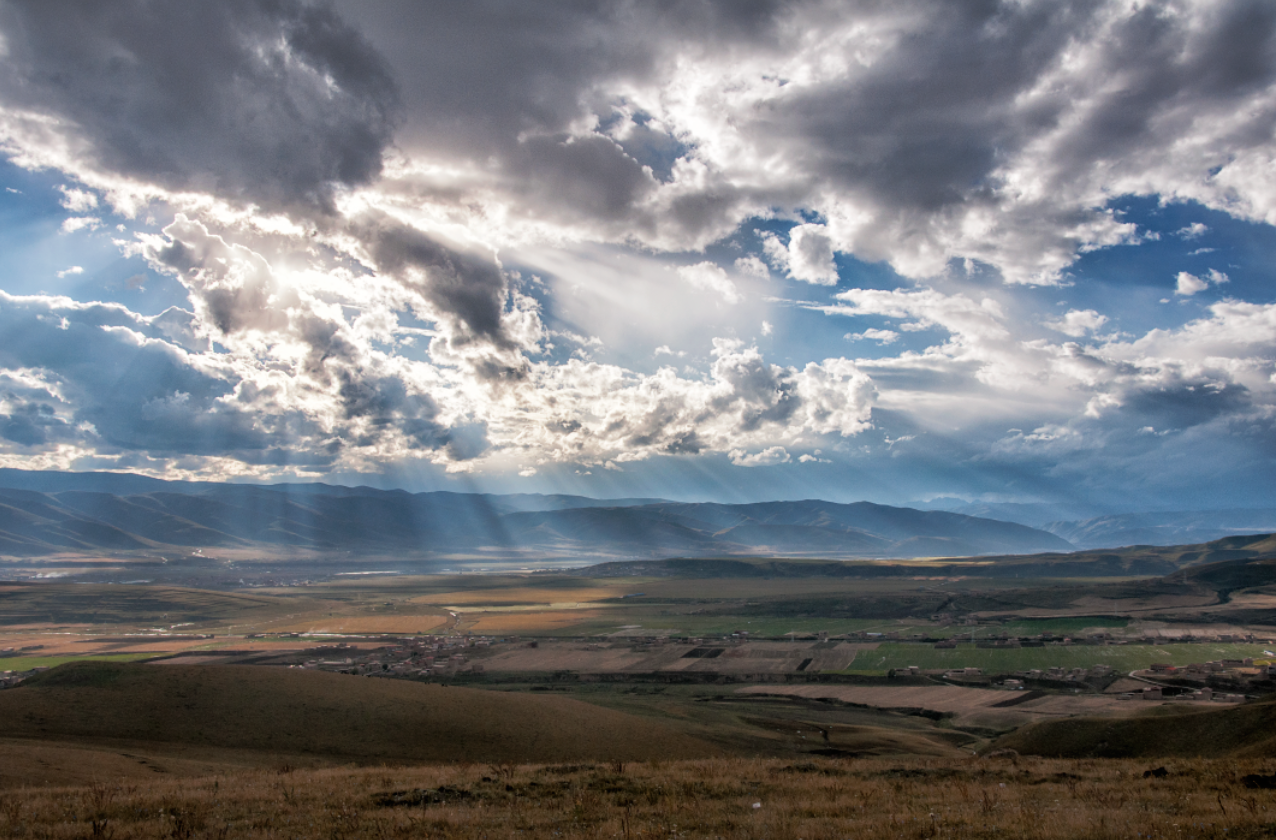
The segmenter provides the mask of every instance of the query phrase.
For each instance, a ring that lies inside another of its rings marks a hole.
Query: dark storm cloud
[[[1276,6],[1260,0],[1234,0],[1205,7],[1204,26],[1196,30],[1183,27],[1176,14],[1157,4],[1148,4],[1114,29],[1104,63],[1093,71],[1114,81],[1115,94],[1100,99],[1090,113],[1071,128],[1061,149],[1060,168],[1065,170],[1097,158],[1115,159],[1127,156],[1185,130],[1206,111],[1226,115],[1229,104],[1276,83]],[[1242,134],[1233,138],[1233,150],[1270,143],[1276,113],[1254,113],[1255,121],[1244,123]],[[1057,107],[1068,106],[1068,91],[1061,89]]]
[[[1206,381],[1179,381],[1161,386],[1140,389],[1127,394],[1123,411],[1130,419],[1159,430],[1187,428],[1209,422],[1222,416],[1241,414],[1253,408],[1253,402],[1247,389],[1235,383]]]
[[[617,143],[606,137],[596,135],[584,138],[562,137],[535,137],[524,143],[513,162],[528,174],[527,199],[540,206],[568,205],[573,213],[608,221],[623,219],[633,215],[635,205],[655,187],[656,180]]]
[[[862,75],[811,90],[768,109],[759,129],[760,141],[793,151],[813,178],[873,197],[880,223],[898,223],[912,215],[916,225],[948,206],[989,203],[1002,185],[994,178],[999,167],[1033,140],[1070,122],[1042,172],[1065,189],[1078,172],[1164,145],[1205,111],[1227,112],[1228,104],[1276,82],[1276,5],[1242,1],[1217,4],[1198,29],[1184,25],[1184,16],[1167,4],[1148,4],[1108,33],[1098,63],[1044,91],[1035,88],[1057,68],[1066,51],[1097,36],[1102,2],[1012,3],[968,0],[934,5],[923,24],[910,28],[906,38]],[[1236,147],[1269,144],[1276,114],[1258,115]]]
[[[649,124],[649,115],[639,114],[632,132],[618,138],[567,133],[587,113],[610,126],[623,99],[608,88],[647,81],[667,69],[670,47],[693,40],[703,52],[742,45],[768,49],[779,42],[776,19],[788,6],[779,0],[752,0],[748,2],[587,0],[550,4],[497,0],[493,2],[444,4],[338,2],[337,8],[374,41],[394,69],[405,105],[405,119],[397,140],[410,153],[422,151],[499,166],[509,188],[536,216],[570,222],[612,223],[617,236],[655,235],[661,220],[645,218],[641,204],[659,180],[667,180],[674,161],[690,150],[678,138]],[[684,196],[671,219],[695,231],[721,222],[740,201],[739,191],[725,186],[711,195]]]
[[[327,6],[288,0],[233,0],[175,5],[154,0],[126,0],[122,2],[10,0],[1,19],[9,48],[2,79],[5,100],[69,121],[98,167],[176,190],[207,190],[223,197],[272,205],[305,205],[328,209],[333,186],[365,184],[379,174],[397,103],[395,86],[374,50]]]
[[[944,256],[965,255],[993,261],[1015,280],[1050,280],[1095,238],[1113,245],[1122,235],[1096,216],[1095,202],[1111,165],[1126,160],[1118,176],[1136,175],[1158,155],[1180,156],[1159,173],[1170,191],[1192,189],[1225,159],[1213,138],[1191,155],[1172,147],[1206,113],[1225,119],[1276,79],[1276,7],[1259,0],[1229,0],[1212,4],[1152,3],[1137,9],[1099,0],[1031,4],[998,0],[795,2],[576,2],[546,6],[494,0],[467,4],[343,3],[337,7],[373,39],[401,80],[408,114],[396,141],[410,154],[480,163],[526,216],[591,227],[596,235],[680,250],[726,236],[749,214],[853,207],[857,230],[840,234],[837,247],[923,273],[942,268]],[[769,91],[710,91],[682,116],[686,125],[661,124],[628,99],[636,89],[650,103],[685,94],[672,68],[684,66],[692,82],[703,69],[721,84],[753,85],[757,78],[729,75],[735,62],[781,86]],[[1276,117],[1260,108],[1237,120],[1228,141],[1233,152],[1268,145]],[[707,163],[707,171],[654,206],[649,200],[681,156]],[[999,241],[967,239],[956,230],[963,213],[1007,213]],[[724,130],[762,171],[732,171],[733,160],[696,147]],[[1013,213],[1019,183],[1040,191],[1027,215]],[[839,32],[822,55],[809,54],[811,39]],[[783,79],[786,67],[804,79]]]
[[[502,320],[510,290],[500,266],[491,254],[469,252],[447,245],[419,230],[382,217],[365,217],[352,224],[352,230],[368,249],[379,270],[421,295],[435,310],[434,316],[447,328],[443,331],[449,349],[465,352],[471,371],[482,380],[493,383],[522,381],[527,373],[527,363]]]
[[[427,143],[478,158],[509,151],[521,133],[556,135],[581,114],[581,103],[599,81],[621,79],[642,80],[659,67],[664,43],[692,37],[707,45],[775,41],[774,17],[787,6],[782,0],[715,2],[704,0],[572,0],[568,2],[531,4],[517,0],[423,4],[404,2],[338,2],[335,8],[370,36],[395,68],[406,108],[405,133],[427,139]]]
[[[54,406],[46,402],[19,402],[16,394],[9,392],[0,395],[12,406],[7,413],[0,413],[0,437],[23,446],[38,446],[46,443],[53,439],[63,439],[69,436],[66,421],[57,416]]]
[[[339,400],[346,420],[360,419],[366,423],[365,439],[355,442],[362,445],[374,444],[387,430],[398,429],[414,449],[436,450],[453,444],[455,434],[436,420],[439,413],[438,404],[427,394],[409,393],[401,379],[388,376],[373,376],[343,368],[336,373]]]

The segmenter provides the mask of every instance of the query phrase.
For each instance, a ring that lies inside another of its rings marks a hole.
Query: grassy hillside
[[[1276,702],[1261,702],[1247,705],[1204,710],[1158,709],[1138,717],[1114,719],[1102,718],[1077,718],[1032,724],[1005,736],[994,743],[990,749],[1013,749],[1022,754],[1064,758],[1243,757],[1259,758],[1271,756],[1276,749]]]
[[[561,697],[528,696],[295,670],[228,666],[151,666],[116,663],[79,662],[61,666],[0,695],[0,736],[73,741],[107,739],[316,754],[362,760],[477,761],[481,762],[674,759],[713,755],[718,751],[701,741],[672,731],[658,723]]]

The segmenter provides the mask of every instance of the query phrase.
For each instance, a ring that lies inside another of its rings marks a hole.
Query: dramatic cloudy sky
[[[362,482],[393,486],[733,500],[808,497],[906,502],[938,497],[1088,503],[1108,508],[1271,504],[1276,496],[1276,5],[1267,0],[847,0],[344,2],[238,0],[210,3],[15,0],[0,5],[0,466],[127,470],[169,477]]]

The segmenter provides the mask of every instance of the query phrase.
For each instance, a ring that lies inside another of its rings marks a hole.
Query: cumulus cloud
[[[63,198],[60,203],[66,209],[74,213],[84,213],[98,207],[98,197],[92,192],[68,187],[64,185],[58,188],[63,194]]]
[[[1092,309],[1085,310],[1069,310],[1061,319],[1046,322],[1047,326],[1069,336],[1078,338],[1097,331],[1107,323],[1108,318]]]
[[[774,446],[753,454],[740,450],[733,450],[728,454],[733,465],[744,467],[773,466],[778,464],[789,463],[791,459],[789,454],[782,446]]]
[[[864,339],[876,341],[883,345],[891,344],[898,339],[899,333],[892,330],[871,328],[859,333],[850,333],[846,334],[845,338],[852,340]]]
[[[99,228],[102,224],[100,219],[96,217],[68,217],[62,224],[60,229],[64,233],[73,233],[80,230],[87,229],[93,230]]]
[[[1175,294],[1182,296],[1190,296],[1195,294],[1208,288],[1208,282],[1188,272],[1184,271],[1177,274],[1176,281]]]
[[[805,224],[793,227],[789,233],[790,238],[785,261],[789,275],[795,279],[817,284],[835,285],[838,279],[833,257],[833,242],[829,236],[825,225]]]
[[[743,274],[765,279],[769,277],[770,273],[766,264],[756,256],[752,255],[746,257],[738,258],[734,263],[736,270]]]
[[[1176,277],[1175,294],[1181,296],[1192,296],[1207,289],[1211,285],[1219,285],[1229,282],[1228,276],[1224,273],[1211,269],[1206,277],[1202,278],[1185,271],[1179,272]]]

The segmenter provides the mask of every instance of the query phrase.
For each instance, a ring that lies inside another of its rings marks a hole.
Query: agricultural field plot
[[[270,595],[283,605],[296,605],[297,609],[290,609],[289,614],[277,620],[262,623],[256,633],[390,634],[412,635],[420,633],[443,632],[454,627],[454,616],[446,608],[417,602],[412,591],[387,591],[375,585],[369,587],[349,585],[336,587],[314,587],[319,593],[309,591],[303,596],[286,589],[273,591]],[[321,592],[323,599],[314,598]]]
[[[479,634],[570,635],[587,635],[598,628],[616,626],[608,622],[598,623],[605,613],[599,609],[541,610],[530,609],[517,611],[497,611],[467,612],[460,615],[456,626],[458,630]]]
[[[14,655],[37,656],[74,656],[125,653],[168,653],[206,646],[211,640],[199,636],[144,633],[124,635],[94,633],[91,628],[85,628],[83,632],[29,628],[22,632],[9,632],[0,634],[0,658],[6,655],[2,652],[12,648]]]
[[[254,594],[234,593],[163,586],[36,583],[26,584],[0,592],[0,627],[84,627],[129,629],[182,626],[184,632],[208,632],[214,629],[225,631],[232,624],[268,621],[292,612],[323,609],[323,605],[307,598],[286,599]]]
[[[772,674],[843,670],[852,664],[860,650],[876,648],[875,644],[788,642],[750,642],[729,647],[703,647],[692,644],[669,644],[638,648],[622,643],[543,642],[534,648],[523,646],[503,650],[483,660],[484,670],[492,672],[552,672],[567,671],[583,673],[616,672],[644,673],[665,672],[706,672],[728,674]]]
[[[587,586],[567,588],[549,588],[538,586],[517,586],[506,588],[495,588],[423,595],[412,598],[410,602],[452,607],[531,605],[548,605],[590,603],[622,597],[637,585],[624,586]]]
[[[425,612],[412,614],[374,615],[342,614],[299,621],[290,621],[270,626],[270,632],[291,632],[338,635],[343,634],[377,634],[408,635],[437,632],[451,626],[452,617],[445,613]]]
[[[69,656],[32,656],[0,657],[0,671],[26,671],[36,668],[50,668],[71,662],[80,661],[87,658],[91,658],[95,661],[108,662],[131,662],[148,659],[158,655],[152,651],[144,653],[89,655],[82,654]]]
[[[880,645],[872,655],[859,657],[850,670],[856,673],[883,674],[890,670],[916,666],[924,670],[978,667],[989,673],[1006,673],[1055,667],[1072,668],[1089,668],[1095,665],[1107,665],[1119,672],[1128,672],[1162,662],[1179,665],[1229,658],[1242,659],[1247,657],[1264,658],[1264,645],[1251,644],[1213,643],[1150,645],[1051,645],[1043,647],[992,649],[964,645],[951,649],[937,649],[929,645],[887,642]]]

